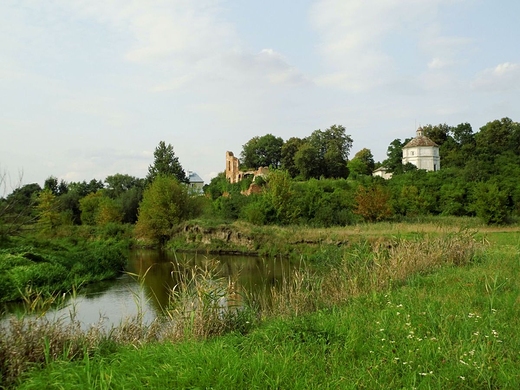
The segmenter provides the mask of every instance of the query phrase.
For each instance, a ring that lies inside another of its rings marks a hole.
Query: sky
[[[184,169],[196,172],[207,182],[225,169],[225,154],[228,150],[239,156],[243,145],[254,136],[304,137],[335,124],[343,125],[354,141],[350,157],[363,148],[371,149],[376,161],[384,161],[388,145],[395,139],[413,137],[418,125],[471,123],[474,132],[490,121],[507,117],[520,122],[520,1],[514,0],[163,0],[1,0],[0,5],[0,173],[7,187],[37,182],[41,185],[51,175],[69,182],[104,178],[117,173],[145,177],[159,141],[171,144]]]

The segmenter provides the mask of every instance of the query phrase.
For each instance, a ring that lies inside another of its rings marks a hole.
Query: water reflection
[[[145,250],[137,250],[131,253],[127,272],[137,275],[150,301],[158,314],[172,303],[172,291],[178,291],[184,287],[184,282],[190,280],[197,275],[223,281],[234,291],[234,304],[240,305],[244,296],[260,297],[264,295],[274,287],[280,286],[282,279],[290,274],[292,266],[286,261],[278,259],[265,259],[260,257],[232,256],[214,256],[187,254],[176,254],[168,252]]]
[[[270,295],[265,293],[281,285],[281,281],[290,275],[293,267],[285,260],[246,256],[223,256],[192,254],[177,254],[165,251],[138,249],[130,253],[126,274],[115,280],[92,284],[83,289],[74,299],[69,300],[68,305],[62,309],[49,311],[46,315],[61,318],[68,318],[72,309],[78,320],[86,327],[102,321],[104,326],[108,327],[117,325],[126,318],[142,313],[144,322],[149,323],[157,316],[162,314],[164,309],[176,303],[172,290],[182,294],[183,282],[198,275],[207,278],[211,274],[214,281],[223,281],[232,291],[233,302],[226,301],[225,304],[241,305],[245,296],[263,299],[264,304]],[[6,311],[13,313],[21,309],[11,305]]]

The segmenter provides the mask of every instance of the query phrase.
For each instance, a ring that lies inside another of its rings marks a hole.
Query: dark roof
[[[417,131],[417,136],[407,143],[403,148],[420,147],[427,147],[438,146],[437,144],[427,137],[423,135],[422,134],[422,130],[420,127]]]

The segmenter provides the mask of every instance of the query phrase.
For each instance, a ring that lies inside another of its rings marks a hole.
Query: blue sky
[[[520,13],[520,2],[513,0],[307,0],[296,1],[154,0],[2,0],[0,8],[0,172],[8,173],[10,186],[23,176],[23,183],[42,182],[51,175],[67,181],[100,180],[117,172],[144,178],[159,140],[171,143],[184,168],[197,172],[206,182],[224,169],[227,149],[238,155],[248,139],[270,133],[283,138],[302,137],[335,124],[344,125],[354,141],[351,157],[360,149],[368,147],[381,162],[392,139],[414,136],[416,125],[469,122],[475,131],[489,121],[506,117],[520,121],[520,27],[516,19]]]

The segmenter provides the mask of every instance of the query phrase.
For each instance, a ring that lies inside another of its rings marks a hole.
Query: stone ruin
[[[226,155],[226,171],[225,169],[226,179],[231,183],[237,183],[244,179],[246,176],[253,175],[253,182],[250,188],[244,193],[249,194],[254,192],[258,192],[260,188],[254,183],[254,179],[259,176],[262,177],[268,174],[270,168],[266,167],[261,167],[256,170],[241,171],[239,165],[239,159],[234,156],[233,152],[227,150]]]

